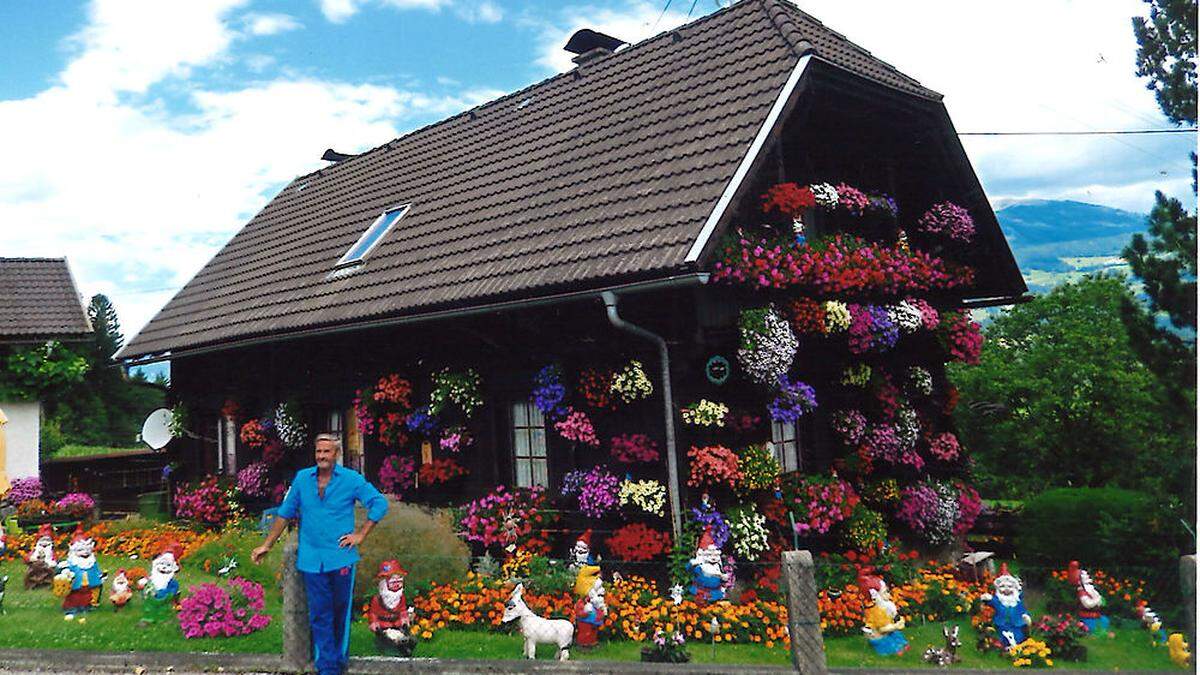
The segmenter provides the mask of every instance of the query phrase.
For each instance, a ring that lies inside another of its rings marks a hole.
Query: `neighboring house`
[[[53,340],[66,342],[86,340],[90,335],[91,328],[80,296],[66,260],[61,258],[0,258],[0,346],[37,345]],[[39,475],[39,438],[41,405],[39,401],[0,400],[0,493],[6,491],[10,479]]]
[[[669,448],[667,465],[686,466],[686,448],[704,442],[702,433],[681,425],[674,411],[712,392],[766,416],[766,394],[749,387],[737,373],[720,387],[705,380],[706,365],[717,355],[736,365],[738,309],[750,295],[709,281],[723,233],[762,216],[758,195],[775,182],[845,182],[886,191],[912,219],[933,203],[949,199],[970,209],[979,232],[961,260],[975,269],[974,284],[937,297],[945,308],[1011,303],[1027,290],[939,96],[784,1],[748,0],[614,53],[604,40],[583,41],[578,68],[295,179],[261,210],[118,355],[129,363],[171,360],[173,393],[187,406],[198,440],[178,440],[175,451],[198,472],[233,472],[258,456],[237,439],[239,423],[286,400],[298,401],[311,431],[345,431],[348,461],[374,478],[384,455],[398,452],[356,432],[352,404],[358,390],[393,372],[413,380],[415,400],[428,396],[430,374],[441,367],[479,372],[483,405],[467,424],[475,445],[453,456],[471,472],[453,494],[429,497],[462,502],[499,484],[558,486],[567,471],[607,457],[608,434],[643,432]],[[654,398],[605,416],[603,451],[562,440],[529,400],[534,376],[546,363],[560,362],[570,377],[593,364],[625,364],[633,357],[643,362],[654,386]],[[826,423],[814,415],[802,425],[766,424],[755,440],[771,440],[785,469],[816,470],[834,461]],[[425,450],[415,440],[399,451],[421,461],[443,456],[435,441]],[[228,400],[242,411],[235,423]],[[689,491],[677,478],[675,495]]]

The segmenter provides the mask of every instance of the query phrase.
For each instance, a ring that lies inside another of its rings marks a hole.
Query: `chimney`
[[[621,46],[627,43],[617,38],[586,28],[577,31],[571,37],[563,49],[578,55],[571,60],[578,65],[582,65],[613,53]]]

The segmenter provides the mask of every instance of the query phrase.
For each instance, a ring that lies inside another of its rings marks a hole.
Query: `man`
[[[352,589],[356,564],[359,559],[357,548],[373,528],[388,512],[387,500],[362,475],[336,463],[342,447],[336,434],[319,434],[315,443],[315,466],[298,471],[264,543],[251,553],[252,562],[259,564],[291,521],[299,518],[299,547],[296,567],[304,578],[317,669],[320,675],[341,675],[347,663]],[[354,532],[354,507],[356,500],[368,510],[367,519],[358,531]]]

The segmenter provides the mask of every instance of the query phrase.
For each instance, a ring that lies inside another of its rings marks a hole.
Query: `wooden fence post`
[[[1180,580],[1185,610],[1187,637],[1194,653],[1196,647],[1196,583],[1197,579],[1196,558],[1195,554],[1180,556]]]
[[[787,593],[788,625],[793,664],[796,670],[804,675],[823,675],[828,672],[818,609],[818,591],[815,579],[813,556],[809,550],[784,551],[782,564]]]
[[[306,596],[303,580],[296,566],[298,550],[298,538],[292,535],[285,543],[281,573],[283,601],[282,610],[283,666],[292,672],[304,672],[312,670],[312,648]]]

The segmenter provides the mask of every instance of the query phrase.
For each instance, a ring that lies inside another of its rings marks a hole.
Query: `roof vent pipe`
[[[665,429],[665,438],[669,491],[674,541],[679,541],[682,534],[680,487],[675,438],[673,396],[671,384],[669,355],[666,341],[660,336],[646,329],[627,322],[619,315],[617,295],[611,291],[603,291],[601,296],[605,304],[607,315],[611,324],[618,329],[639,336],[652,342],[657,346],[660,358]]]
[[[614,37],[586,28],[580,30],[573,34],[564,47],[564,50],[577,55],[572,61],[578,65],[583,64],[614,53],[619,47],[628,43]]]

